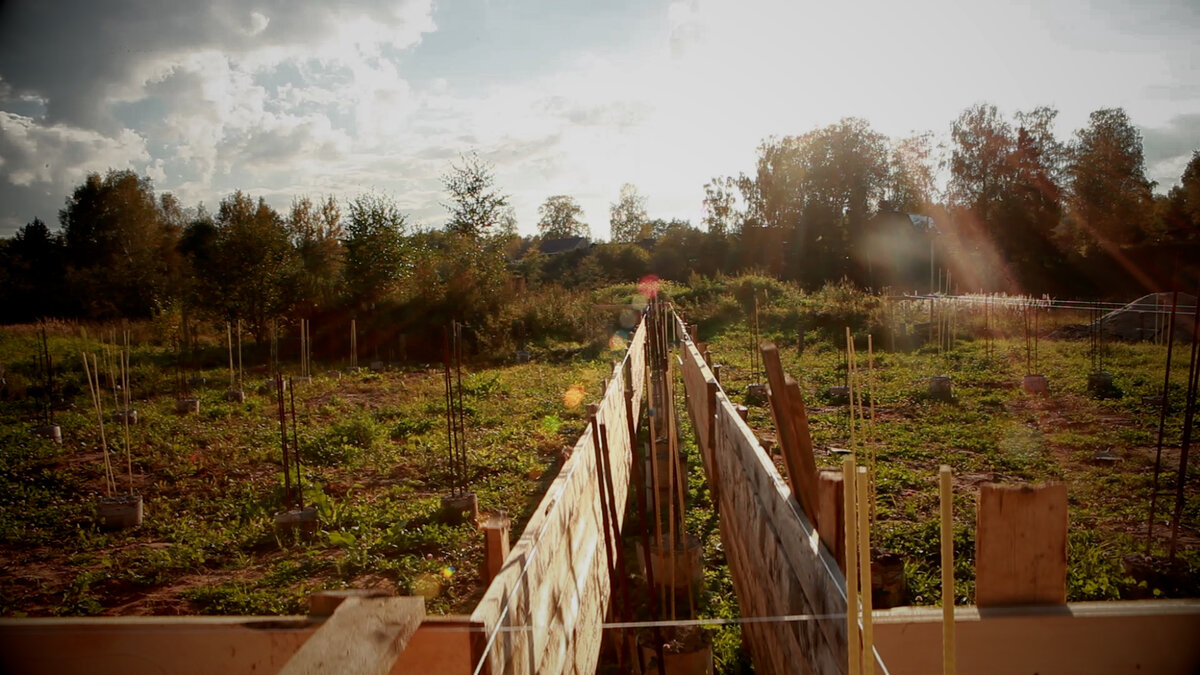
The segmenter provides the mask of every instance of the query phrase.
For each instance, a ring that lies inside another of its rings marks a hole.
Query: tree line
[[[241,190],[222,199],[215,211],[184,207],[171,193],[157,194],[149,178],[118,169],[89,175],[66,199],[55,231],[36,218],[0,244],[0,322],[21,322],[45,316],[93,319],[154,317],[170,312],[218,321],[242,320],[261,339],[279,318],[385,316],[400,323],[437,325],[452,318],[473,322],[481,334],[517,336],[536,330],[513,310],[521,292],[552,286],[579,290],[653,274],[676,280],[756,269],[809,288],[842,278],[866,287],[874,282],[855,261],[855,248],[883,213],[932,216],[937,258],[966,288],[1079,295],[1126,292],[1151,283],[1134,269],[1118,279],[1110,273],[1115,263],[1135,268],[1164,248],[1194,252],[1200,220],[1200,153],[1194,154],[1177,186],[1158,196],[1146,176],[1141,136],[1122,109],[1100,109],[1066,142],[1054,136],[1055,109],[1043,107],[1006,116],[990,103],[965,109],[951,125],[948,147],[936,148],[932,133],[889,139],[862,119],[848,118],[797,136],[771,137],[760,143],[754,175],[716,176],[704,186],[702,223],[649,217],[645,195],[625,184],[609,210],[611,241],[548,256],[537,244],[548,239],[591,235],[578,202],[569,195],[550,195],[538,210],[537,236],[519,237],[509,197],[497,186],[491,165],[468,154],[441,176],[450,216],[444,229],[417,229],[392,198],[368,193],[344,201],[298,197],[284,214]],[[937,189],[939,170],[948,178],[944,190]]]

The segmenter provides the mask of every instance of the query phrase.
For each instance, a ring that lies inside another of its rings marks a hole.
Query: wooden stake
[[[227,321],[227,342],[229,361],[230,390],[235,389],[234,363],[233,360],[233,345],[232,328],[231,324]]]
[[[133,479],[131,457],[130,431],[129,426],[132,412],[128,378],[129,366],[129,357],[128,334],[126,332],[126,348],[121,354],[121,375],[124,403],[124,441],[127,463],[127,471],[129,487],[129,494],[133,495]]]
[[[952,471],[948,465],[941,465],[939,472],[941,531],[942,599],[943,615],[943,675],[956,675],[955,653],[955,611],[953,530]]]
[[[856,481],[858,505],[858,514],[860,573],[861,582],[863,671],[864,675],[873,675],[875,660],[873,654],[873,610],[870,538],[869,503],[869,476],[867,467],[860,465],[857,469]]]
[[[857,520],[855,506],[855,463],[853,457],[846,457],[843,461],[844,503],[844,528],[846,568],[847,628],[848,662],[847,675],[859,675],[861,659],[858,619],[858,602],[857,583],[858,579],[857,556],[858,546],[856,532]]]
[[[237,389],[240,390],[244,381],[244,375],[242,355],[242,326],[240,317],[237,321],[237,336],[238,358],[238,368]]]
[[[666,549],[669,553],[670,605],[670,616],[672,621],[677,618],[676,609],[676,571],[675,558],[676,554],[675,503],[674,493],[677,479],[676,455],[674,433],[674,427],[671,412],[671,403],[667,401],[669,390],[667,383],[669,376],[669,358],[668,363],[668,369],[663,372],[663,385],[662,389],[663,409],[667,418],[668,476],[668,545]]]
[[[652,505],[655,535],[654,541],[658,549],[657,558],[661,570],[664,562],[662,552],[661,501],[659,493],[659,470],[657,458],[658,453],[656,416],[657,412],[654,408],[653,378],[648,369],[646,375],[647,383],[646,390],[649,410],[648,421],[650,433],[649,441],[651,465],[651,493],[653,498]],[[665,608],[666,604],[666,584],[660,585],[661,600],[659,606]],[[646,347],[649,348],[649,340]]]
[[[633,410],[632,371],[630,366],[629,375],[629,386],[624,393],[626,423],[633,460],[631,474],[636,495],[636,500],[641,525],[639,534],[642,545],[642,561],[645,567],[648,594],[647,595],[651,618],[656,620],[659,616],[655,580],[647,517],[648,513],[644,490],[645,483],[644,464],[634,450],[637,445],[638,432],[634,420]],[[653,629],[654,635],[654,647],[657,658],[659,675],[666,675],[664,661],[662,628],[656,624]],[[639,656],[642,649],[638,648]]]
[[[856,389],[854,381],[854,355],[853,351],[854,347],[852,337],[851,329],[848,325],[845,329],[846,343],[847,388],[849,411],[849,433],[848,444],[851,452],[855,452],[855,393]]]
[[[105,470],[105,479],[106,495],[110,497],[115,490],[115,481],[105,437],[101,398],[101,389],[98,376],[99,372],[98,365],[93,355],[91,367],[89,367],[88,355],[81,353],[85,371],[85,375],[88,381],[89,388],[97,418]]]
[[[872,336],[868,334],[868,396],[870,404],[869,435],[870,439],[869,464],[870,476],[869,480],[870,488],[870,516],[873,523],[875,517],[876,481],[877,457],[877,441],[875,419],[875,381],[873,361],[873,341]]]

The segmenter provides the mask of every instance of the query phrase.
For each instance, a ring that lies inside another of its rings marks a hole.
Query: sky
[[[440,178],[467,152],[493,164],[498,187],[510,195],[522,234],[536,231],[537,208],[549,195],[575,196],[595,237],[607,239],[609,208],[624,183],[634,183],[646,198],[650,217],[701,219],[704,183],[716,176],[753,172],[757,146],[767,137],[799,134],[848,116],[863,117],[878,131],[897,138],[928,130],[944,138],[957,114],[976,102],[991,102],[1007,115],[1043,104],[1059,109],[1059,138],[1067,139],[1099,107],[1124,107],[1143,133],[1148,176],[1162,193],[1175,183],[1200,141],[1200,5],[1196,0],[1039,0],[1004,2],[965,0],[673,0],[215,0],[209,3],[130,0],[0,0],[0,237],[38,216],[54,228],[65,199],[88,173],[130,168],[190,206],[215,207],[237,188],[286,211],[296,196],[349,198],[368,191],[392,196],[416,226],[439,227],[447,220]]]

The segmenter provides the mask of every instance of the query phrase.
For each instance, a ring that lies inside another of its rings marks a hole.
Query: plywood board
[[[977,514],[976,551],[976,603],[978,607],[1066,603],[1067,532],[1068,522],[1066,485],[1061,483],[1034,485],[1005,485],[985,483],[980,487]]]
[[[300,648],[280,671],[280,675],[313,675],[329,673],[343,673],[347,675],[384,675],[390,672],[395,661],[424,619],[424,597],[351,597],[342,602],[327,621]]]

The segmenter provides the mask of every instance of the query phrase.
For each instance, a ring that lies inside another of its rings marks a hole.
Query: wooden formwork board
[[[980,486],[977,514],[976,547],[976,604],[981,607],[1029,604],[1061,604],[1066,602],[1067,543],[1068,514],[1066,485],[1061,483],[1034,485],[1006,485],[986,483]]]
[[[584,431],[494,580],[471,616],[487,628],[477,658],[483,660],[479,673],[592,673],[598,660],[604,612],[611,596],[600,503],[601,480],[596,461],[593,430],[590,426]],[[646,336],[643,321],[632,339],[624,360],[615,367],[597,413],[607,439],[613,493],[617,504],[625,504],[633,455],[625,412],[625,368],[632,372],[634,422],[636,426],[645,385],[640,375],[645,367],[644,347]],[[624,509],[618,509],[618,529],[623,521]]]
[[[304,616],[246,617],[190,616],[176,617],[84,617],[24,619],[0,619],[0,673],[20,673],[30,675],[67,675],[78,672],[93,675],[148,675],[166,673],[185,675],[206,675],[212,673],[277,673],[327,622]],[[425,616],[392,666],[390,674],[427,673],[466,675],[472,671],[471,644],[481,629],[464,617]]]
[[[781,673],[806,672],[829,674],[845,673],[847,652],[845,578],[782,477],[723,391],[717,389],[715,418],[708,415],[707,388],[715,379],[695,346],[686,340],[682,347],[684,380],[692,419],[705,421],[697,427],[697,437],[707,438],[707,423],[715,424],[715,445],[709,452],[709,476],[720,475],[718,490],[722,538],[743,617],[776,617],[792,615],[833,616],[827,619],[749,623],[742,626],[759,672]]]
[[[420,597],[351,597],[341,603],[330,618],[307,640],[280,671],[280,675],[304,675],[336,672],[348,675],[385,675],[390,672],[398,657],[424,619],[424,599]]]

